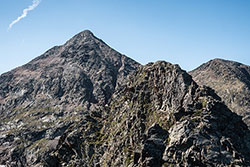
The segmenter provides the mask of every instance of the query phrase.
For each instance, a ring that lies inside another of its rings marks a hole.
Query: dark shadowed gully
[[[40,56],[23,66],[17,68],[0,76],[0,164],[12,167],[48,167],[127,166],[131,167],[138,166],[144,167],[177,166],[184,167],[203,166],[250,166],[250,132],[242,119],[246,122],[249,111],[249,85],[249,67],[241,64],[234,66],[234,62],[215,60],[209,63],[217,65],[203,65],[191,73],[198,82],[213,87],[216,91],[208,87],[197,85],[190,75],[176,65],[161,61],[142,66],[133,60],[117,52],[108,46],[89,31],[83,31],[72,38],[63,45],[54,47]],[[209,84],[216,77],[221,79],[219,89]],[[222,82],[223,77],[229,82]],[[213,68],[224,69],[220,71]]]

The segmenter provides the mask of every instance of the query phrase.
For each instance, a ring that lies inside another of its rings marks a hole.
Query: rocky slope
[[[164,62],[151,63],[140,68],[130,80],[128,84],[119,91],[115,93],[109,107],[110,114],[104,125],[104,143],[105,151],[101,161],[102,166],[191,166],[250,166],[250,142],[250,134],[248,129],[239,116],[229,110],[221,101],[211,88],[198,86],[186,72],[181,70],[179,66]]]
[[[143,66],[113,50],[89,31],[85,31],[77,35],[61,46],[55,47],[25,65],[0,76],[0,165],[7,165],[11,167],[33,166],[38,167],[75,167],[136,166],[141,167],[180,166],[250,166],[250,132],[240,116],[234,113],[223,103],[218,95],[210,88],[203,86],[198,86],[191,76],[176,65],[161,61]]]
[[[206,85],[214,89],[216,92],[230,109],[243,117],[244,122],[250,127],[250,66],[244,65],[240,63],[236,62],[219,59],[215,59],[203,64],[196,69],[190,72],[196,82],[201,85]]]
[[[109,103],[102,108],[98,109],[77,125],[73,126],[66,131],[61,138],[55,150],[51,152],[44,161],[47,166],[139,166],[149,166],[153,167],[164,166],[250,166],[250,132],[242,120],[241,117],[229,110],[211,88],[198,86],[186,72],[180,69],[179,65],[173,65],[166,62],[155,62],[139,68],[113,95]]]
[[[74,125],[78,122],[84,120],[85,115],[89,115],[96,108],[105,106],[109,101],[114,91],[124,80],[127,75],[135,70],[139,65],[137,62],[117,52],[108,46],[101,40],[97,38],[89,31],[83,31],[72,38],[63,45],[54,47],[39,57],[24,65],[0,76],[0,164],[7,164],[11,166],[29,166],[40,163],[43,158],[43,156],[55,148],[61,136],[69,127]]]

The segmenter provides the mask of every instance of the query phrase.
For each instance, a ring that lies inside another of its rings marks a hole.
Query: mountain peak
[[[242,116],[246,124],[250,127],[250,115],[249,117],[250,111],[249,105],[250,93],[250,66],[245,65],[238,62],[220,59],[213,59],[203,64],[194,70],[190,72],[193,78],[198,84],[202,85],[206,85],[214,89],[218,95],[222,98],[226,105],[233,111]]]
[[[91,31],[86,30],[79,33],[62,45],[54,47],[37,58],[27,64],[0,76],[0,165],[14,167],[37,166],[45,167],[50,166],[142,166],[156,167],[173,166],[250,166],[250,149],[249,145],[250,137],[250,132],[240,117],[230,111],[213,89],[205,86],[199,86],[186,71],[182,70],[178,65],[163,61],[159,61],[142,66],[133,60],[117,52],[95,36]],[[248,83],[250,71],[248,67],[219,59],[215,59],[201,67],[197,74],[202,74],[202,80],[214,83],[229,92],[235,92],[232,97],[225,98],[236,102],[231,108],[235,106],[246,106],[241,111],[249,111],[249,95]],[[242,114],[244,121],[249,120],[250,126],[250,116],[249,112],[246,115]],[[236,73],[240,80],[236,80],[232,73]],[[209,77],[211,73],[217,79],[213,80]]]
[[[85,30],[79,33],[82,34],[92,34],[93,36],[93,33],[89,30]]]
[[[211,88],[197,85],[192,79],[192,77],[176,65],[162,61],[154,63],[150,63],[138,69],[130,79],[126,87],[119,92],[116,92],[114,97],[111,101],[109,112],[113,115],[109,117],[110,123],[104,126],[110,129],[104,133],[111,135],[104,140],[105,150],[101,162],[103,166],[131,166],[151,166],[157,167],[170,166],[208,166],[207,164],[214,166],[225,166],[236,163],[240,159],[244,161],[241,165],[244,164],[248,165],[248,148],[241,149],[237,144],[247,142],[240,138],[236,139],[239,133],[249,133],[246,126],[236,114],[231,112],[221,101]],[[226,148],[221,151],[226,142],[230,142],[230,149]],[[231,152],[236,151],[239,157],[235,157]],[[123,145],[125,149],[120,149]]]
[[[82,45],[87,42],[90,42],[101,41],[101,40],[94,36],[94,34],[89,30],[85,30],[81,32],[72,37],[69,41],[67,41],[65,45],[67,46],[70,45]]]
[[[215,71],[219,70],[219,71],[223,69],[224,68],[234,68],[232,69],[237,68],[244,67],[245,69],[246,65],[240,63],[235,61],[227,60],[219,58],[214,58],[216,59],[213,59],[207,62],[202,64],[202,65],[197,68],[197,69],[204,70],[208,68],[210,69],[214,69]]]
[[[78,37],[94,37],[94,34],[89,30],[85,30],[75,35],[73,38]]]
[[[94,36],[91,31],[85,30],[74,36],[63,45],[54,47],[25,65],[15,69],[0,76],[0,166],[3,164],[9,166],[9,162],[15,166],[34,166],[33,164],[42,163],[42,158],[50,148],[49,143],[51,142],[57,145],[59,137],[63,135],[67,128],[83,119],[94,112],[96,113],[108,103],[116,89],[127,80],[124,79],[136,70],[139,64],[133,60],[121,54],[110,47],[101,40]],[[4,146],[9,136],[19,136],[12,140]],[[27,143],[19,148],[17,144],[25,140]],[[15,129],[9,126],[7,122],[13,122]],[[27,149],[27,154],[23,152]],[[19,129],[16,128],[19,124]]]

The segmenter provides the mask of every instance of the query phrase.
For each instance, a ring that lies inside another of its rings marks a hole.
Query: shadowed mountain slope
[[[250,66],[245,65],[237,62],[219,59],[215,59],[208,62],[201,65],[201,66],[190,72],[196,82],[201,85],[206,85],[214,89],[216,92],[222,99],[229,108],[234,112],[242,116],[245,123],[250,127]]]

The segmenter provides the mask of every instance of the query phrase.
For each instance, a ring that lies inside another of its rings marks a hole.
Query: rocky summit
[[[17,167],[87,167],[92,166],[96,167],[115,166],[141,167],[180,166],[190,167],[197,166],[250,166],[250,131],[242,119],[232,107],[223,102],[213,89],[206,86],[199,86],[188,73],[183,70],[177,65],[162,61],[147,64],[143,66],[131,59],[117,52],[95,36],[89,31],[84,31],[78,34],[61,46],[56,46],[25,65],[17,68],[0,76],[0,166]]]
[[[66,130],[89,115],[99,107],[104,106],[108,103],[113,93],[123,82],[127,75],[135,70],[140,65],[131,59],[117,52],[108,46],[101,40],[95,37],[91,31],[83,31],[72,38],[63,45],[54,47],[32,61],[25,65],[15,69],[0,76],[0,164],[7,164],[10,166],[30,166],[40,164],[47,155],[52,150],[57,147],[59,141]]]
[[[220,59],[215,59],[208,62],[201,65],[201,66],[190,72],[196,82],[201,85],[206,85],[214,89],[216,92],[222,99],[229,108],[234,112],[243,117],[243,121],[250,127],[250,66],[245,65],[237,62]]]

